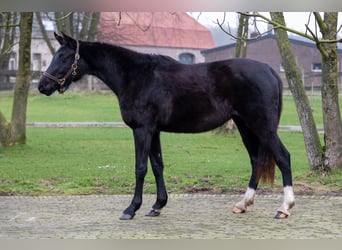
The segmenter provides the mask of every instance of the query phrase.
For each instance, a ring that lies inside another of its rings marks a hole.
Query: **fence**
[[[9,90],[13,89],[13,84],[14,86],[15,79],[17,72],[17,70],[0,70],[0,90]],[[32,81],[34,82],[38,82],[39,79],[43,73],[42,71],[31,71],[32,77]]]

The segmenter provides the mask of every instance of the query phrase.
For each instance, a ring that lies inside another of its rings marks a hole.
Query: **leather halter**
[[[58,78],[49,73],[45,71],[43,74],[43,76],[45,76],[50,79],[56,82],[61,87],[57,90],[60,94],[64,93],[65,89],[64,88],[64,84],[66,80],[70,75],[74,76],[78,73],[76,71],[78,67],[78,62],[80,58],[79,51],[79,42],[80,41],[76,40],[76,45],[77,43],[76,49],[74,62],[72,63],[71,67],[67,73],[62,78]]]

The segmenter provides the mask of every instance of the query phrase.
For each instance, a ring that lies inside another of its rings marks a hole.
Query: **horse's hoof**
[[[288,214],[286,214],[280,211],[277,211],[277,212],[274,218],[279,219],[284,219],[288,217]]]
[[[133,219],[134,215],[133,216],[128,214],[123,213],[120,218],[120,220],[129,220]]]
[[[247,211],[244,209],[239,208],[235,206],[234,205],[233,212],[234,213],[239,214],[244,213]]]
[[[153,209],[149,211],[149,212],[145,215],[151,217],[156,217],[160,215],[161,212],[162,211],[157,209]]]

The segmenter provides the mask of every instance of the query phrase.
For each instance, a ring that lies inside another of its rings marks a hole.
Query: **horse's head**
[[[70,85],[74,81],[79,80],[82,76],[80,65],[83,63],[80,61],[79,48],[79,42],[76,40],[62,33],[62,36],[54,33],[57,40],[61,46],[58,50],[54,55],[51,63],[47,69],[44,73],[39,82],[38,88],[40,92],[44,94],[49,95],[53,94],[56,90],[60,93],[63,93]]]

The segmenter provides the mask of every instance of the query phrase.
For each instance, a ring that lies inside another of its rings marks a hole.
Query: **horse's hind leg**
[[[275,132],[268,141],[268,146],[269,150],[273,153],[274,158],[281,172],[282,176],[284,191],[284,199],[282,204],[277,211],[275,218],[279,219],[288,217],[290,214],[289,210],[295,205],[295,201],[292,184],[292,174],[291,169],[290,154],[282,143],[280,139]]]
[[[292,177],[290,161],[290,154],[280,140],[276,132],[270,133],[261,133],[257,136],[253,131],[249,129],[239,117],[234,117],[234,120],[240,132],[243,141],[248,151],[251,161],[252,169],[252,173],[247,190],[243,199],[234,206],[233,212],[237,213],[241,213],[245,212],[248,206],[254,203],[255,191],[258,185],[259,178],[257,174],[258,158],[261,158],[269,152],[273,157],[281,172],[283,180],[284,192],[284,200],[277,212],[275,218],[285,218],[290,214],[289,210],[293,207],[295,203],[292,185]]]
[[[161,147],[160,142],[160,132],[156,132],[153,136],[152,140],[150,153],[149,155],[152,168],[155,177],[157,189],[157,199],[155,203],[152,207],[152,210],[147,213],[146,216],[157,216],[159,215],[162,208],[166,205],[168,197],[167,194],[164,181],[163,175],[163,171],[164,167],[163,164]]]
[[[248,152],[250,159],[252,168],[252,172],[249,183],[248,187],[242,200],[235,204],[233,211],[235,213],[243,213],[248,209],[246,208],[254,203],[255,192],[258,185],[258,181],[256,175],[256,168],[257,160],[259,149],[259,140],[255,134],[251,131],[239,117],[234,117],[233,119],[236,124],[238,128],[244,144]]]

